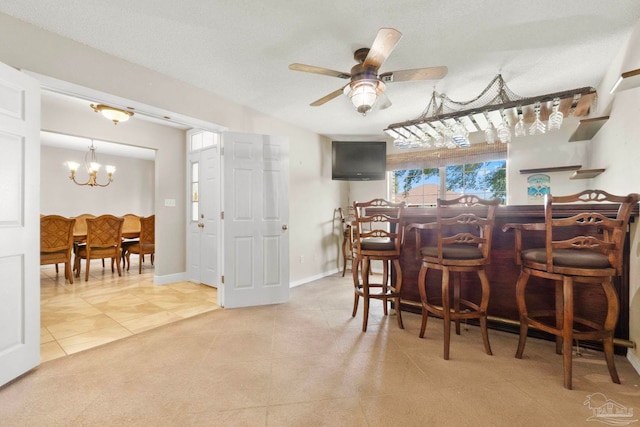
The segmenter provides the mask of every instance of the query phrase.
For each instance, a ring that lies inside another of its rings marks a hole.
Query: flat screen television
[[[386,142],[382,141],[332,141],[332,180],[339,180],[358,181],[379,180],[384,180],[386,169]]]

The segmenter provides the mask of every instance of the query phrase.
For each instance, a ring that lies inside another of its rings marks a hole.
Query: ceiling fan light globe
[[[371,109],[377,100],[378,96],[384,91],[385,86],[380,80],[368,79],[362,79],[352,83],[348,86],[350,89],[348,95],[352,103],[358,112],[364,115]]]

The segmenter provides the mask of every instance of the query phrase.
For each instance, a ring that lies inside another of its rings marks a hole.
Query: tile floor
[[[424,339],[418,338],[420,315],[403,313],[405,329],[399,329],[393,316],[382,315],[381,304],[372,304],[368,332],[361,333],[362,306],[354,319],[351,316],[353,293],[349,279],[336,274],[292,289],[289,303],[239,309],[218,309],[133,334],[133,325],[126,338],[43,363],[32,371],[0,388],[0,426],[594,426],[610,421],[597,416],[596,408],[607,403],[637,414],[640,407],[640,377],[625,357],[615,356],[622,384],[612,384],[601,352],[583,350],[582,356],[574,356],[573,391],[562,388],[562,358],[555,354],[555,345],[548,341],[528,339],[523,360],[514,359],[517,335],[490,330],[493,356],[485,355],[478,327],[463,328],[461,335],[454,335],[451,342],[451,360],[442,360],[442,321],[430,318]],[[128,311],[125,303],[109,309],[104,294],[114,293],[113,284],[79,283],[68,291],[73,298],[78,293],[94,302],[91,306],[104,304],[111,320]],[[151,309],[147,298],[157,292],[183,292],[179,289],[156,290],[134,273],[117,280],[121,287],[133,289],[123,298],[141,298],[135,302],[152,310],[171,312],[163,301],[154,303],[159,309]],[[91,318],[92,313],[82,302],[79,309],[68,309],[72,316],[77,310]],[[633,421],[639,416],[613,419],[614,422]],[[65,314],[51,325],[65,322]],[[111,273],[104,273],[108,283]]]
[[[63,267],[57,275],[54,266],[41,268],[41,362],[47,361],[133,335],[155,327],[220,308],[217,304],[217,289],[188,282],[157,286],[153,284],[153,267],[148,262],[143,265],[143,273],[139,275],[136,257],[131,257],[131,268],[120,277],[108,267],[103,269],[99,260],[94,260],[91,267],[89,281],[84,282],[84,273],[70,285],[64,278]]]

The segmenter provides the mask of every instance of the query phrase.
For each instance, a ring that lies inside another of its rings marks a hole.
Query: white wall
[[[508,189],[507,205],[524,205],[543,202],[530,202],[527,195],[528,177],[532,174],[521,174],[519,170],[582,165],[583,169],[588,169],[588,141],[567,142],[579,123],[579,119],[574,117],[566,117],[560,130],[539,135],[519,137],[514,137],[508,147],[507,176]],[[540,172],[550,177],[550,190],[552,194],[562,195],[576,193],[587,188],[589,180],[582,179],[576,180],[570,180],[573,171],[563,171],[561,172]]]
[[[154,161],[103,154],[99,152],[99,143],[97,143],[97,156],[102,165],[112,164],[117,168],[113,182],[106,187],[78,186],[69,179],[69,173],[64,164],[67,161],[75,161],[82,164],[87,150],[80,151],[63,148],[46,146],[41,146],[41,213],[60,215],[70,217],[86,213],[97,215],[109,213],[118,216],[131,213],[141,216],[148,216],[154,213],[154,196],[155,188]],[[86,182],[88,173],[80,168],[75,176],[79,181]],[[106,173],[102,167],[98,175],[98,182],[102,184],[106,183]]]

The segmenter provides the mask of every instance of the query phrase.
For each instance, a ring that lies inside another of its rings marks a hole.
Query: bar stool
[[[368,202],[353,202],[355,221],[353,227],[354,257],[352,264],[352,271],[355,291],[352,318],[356,315],[360,296],[364,301],[364,310],[362,331],[366,332],[367,328],[370,299],[383,300],[384,314],[388,315],[387,302],[392,299],[396,313],[398,326],[403,329],[400,305],[400,294],[402,283],[402,274],[399,261],[403,234],[402,218],[405,202],[394,203],[383,199],[375,199]],[[383,276],[379,283],[370,282],[370,262],[374,260],[380,260],[383,264]],[[368,213],[366,208],[386,208],[383,213]],[[390,275],[395,270],[395,282],[390,281]],[[395,267],[391,268],[390,263]]]
[[[343,239],[341,249],[342,249],[343,267],[342,276],[345,277],[348,262],[353,263],[353,239],[352,224],[355,219],[354,209],[353,206],[349,206],[344,209],[340,207],[338,209],[340,217]]]
[[[485,200],[469,194],[450,200],[437,199],[437,219],[435,223],[415,223],[407,225],[407,232],[415,229],[416,243],[416,254],[422,261],[418,282],[422,308],[422,323],[419,337],[424,337],[429,313],[443,319],[444,329],[444,346],[443,359],[449,360],[451,320],[455,322],[456,334],[460,335],[460,319],[479,319],[482,337],[486,353],[492,356],[487,329],[487,309],[490,293],[490,285],[485,272],[485,266],[490,263],[491,246],[496,210],[502,200],[498,199]],[[480,302],[474,302],[461,296],[462,273],[474,273],[478,275],[481,287]],[[427,275],[430,268],[442,271],[441,290],[441,298],[433,298],[428,294]],[[421,230],[436,230],[436,244],[423,247],[421,243]],[[453,298],[450,294],[450,278],[453,278]]]
[[[534,224],[505,224],[503,231],[515,229],[516,263],[523,266],[515,289],[520,319],[520,336],[515,358],[522,358],[529,325],[556,336],[556,352],[563,355],[564,387],[572,390],[572,350],[573,340],[599,340],[603,342],[604,355],[611,378],[614,383],[620,383],[614,361],[614,332],[619,312],[618,296],[613,283],[613,278],[622,274],[623,264],[622,256],[629,217],[634,206],[638,201],[638,193],[625,196],[616,196],[600,190],[587,190],[573,195],[559,196],[546,195],[545,200],[545,222]],[[603,302],[607,307],[605,320],[599,323],[596,319],[576,316],[574,312],[574,288],[595,285],[600,285],[604,293]],[[556,284],[555,310],[528,310],[525,294],[530,276],[553,280]],[[606,202],[619,204],[615,219],[594,212],[582,212],[562,218],[554,216],[553,205],[579,202],[594,203]],[[523,249],[523,231],[534,230],[545,231],[545,248]]]

